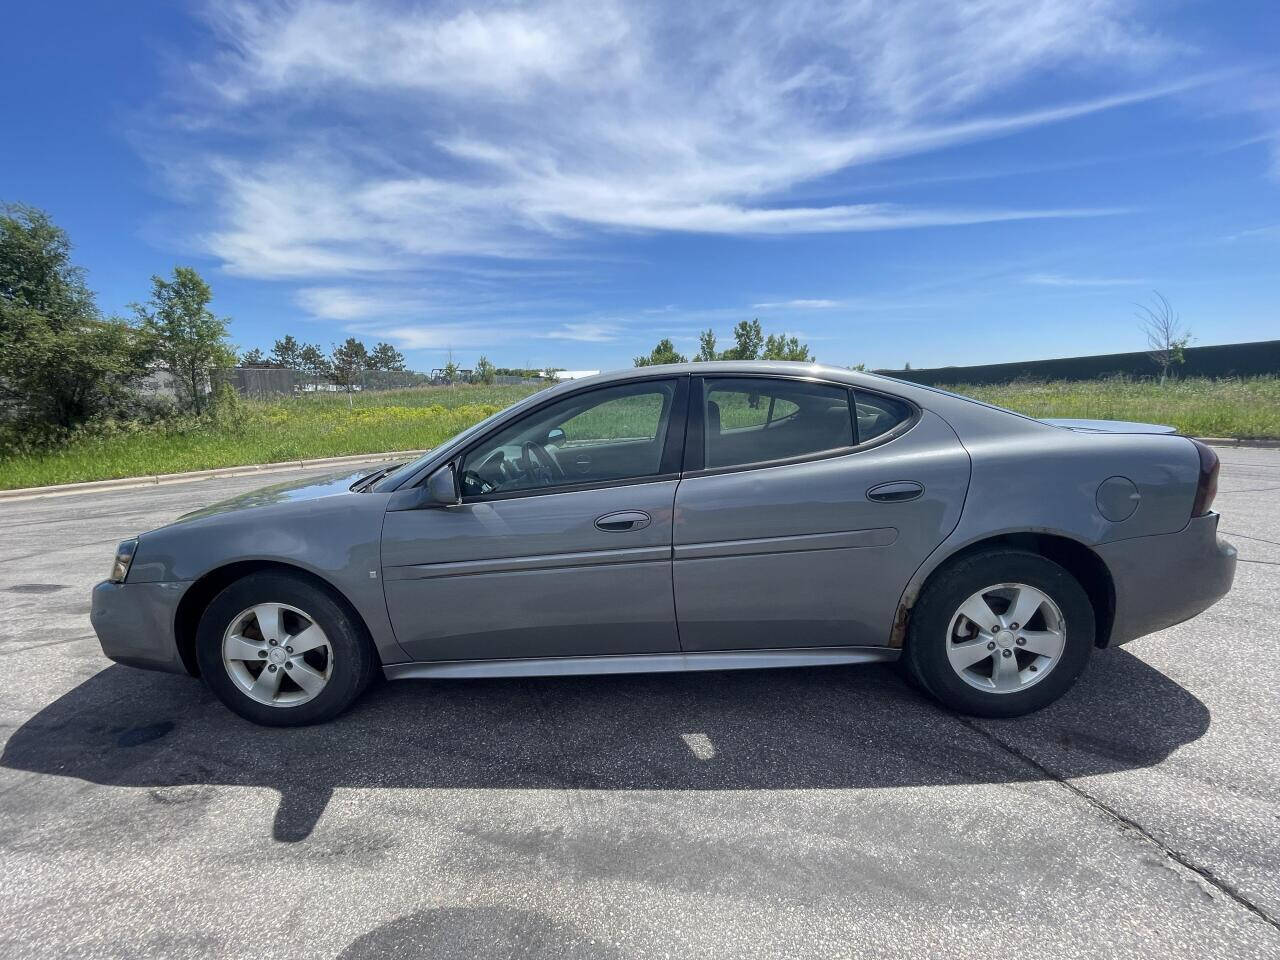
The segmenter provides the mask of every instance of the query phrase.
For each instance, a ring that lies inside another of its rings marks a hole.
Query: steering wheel
[[[558,463],[542,444],[532,440],[526,440],[522,446],[522,458],[524,470],[529,478],[536,480],[543,485],[564,480],[565,474]]]
[[[476,470],[465,470],[461,477],[463,488],[469,488],[469,492],[475,494],[486,495],[497,491],[498,487],[494,484],[480,475]]]

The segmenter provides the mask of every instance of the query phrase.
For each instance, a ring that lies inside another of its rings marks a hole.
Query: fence
[[[947,384],[999,384],[1021,379],[1042,380],[1094,380],[1116,375],[1136,377],[1158,376],[1158,368],[1145,351],[1069,358],[982,365],[903,370],[878,370],[874,372],[929,386]],[[1280,340],[1257,342],[1190,347],[1185,350],[1185,363],[1174,366],[1171,372],[1178,377],[1218,377],[1280,375]]]
[[[294,371],[282,368],[260,367],[238,367],[226,372],[225,379],[240,395],[259,398],[284,395],[292,395],[299,378]]]
[[[347,387],[334,383],[330,377],[316,376],[282,367],[235,367],[221,376],[242,396],[258,398],[316,392],[346,392]],[[446,383],[445,378],[412,371],[363,370],[355,373],[351,387],[352,391],[404,389]],[[496,376],[493,382],[505,385],[543,382],[535,378],[524,378],[512,376]],[[471,371],[461,371],[456,383],[474,382],[474,378]]]

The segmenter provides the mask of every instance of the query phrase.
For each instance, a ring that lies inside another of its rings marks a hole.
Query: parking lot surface
[[[334,724],[306,729],[258,729],[225,710],[196,680],[117,667],[103,658],[88,621],[90,586],[105,575],[115,543],[197,507],[281,478],[250,477],[0,503],[0,957],[29,957],[926,957],[1280,957],[1280,450],[1226,449],[1217,510],[1241,557],[1233,593],[1201,617],[1119,649],[1097,652],[1077,688],[1056,705],[1026,719],[982,722],[949,714],[907,687],[892,667],[489,681],[406,681],[377,687]]]

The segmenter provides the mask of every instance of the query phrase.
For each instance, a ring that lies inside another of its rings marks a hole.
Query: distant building
[[[602,371],[598,370],[560,370],[554,372],[553,377],[558,381],[573,380],[597,375]]]

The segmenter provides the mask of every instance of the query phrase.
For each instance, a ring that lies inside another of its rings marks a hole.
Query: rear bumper
[[[139,583],[116,583],[103,581],[92,592],[91,621],[105,655],[116,662],[142,668],[184,674],[188,672],[178,651],[175,633],[175,617],[178,604],[190,583],[185,582]]]
[[[1236,564],[1236,548],[1217,536],[1218,513],[1192,519],[1182,531],[1174,534],[1128,539],[1098,546],[1096,551],[1110,569],[1115,587],[1116,607],[1110,645],[1119,645],[1194,617],[1225,595],[1232,585]]]

